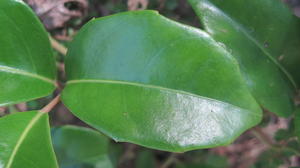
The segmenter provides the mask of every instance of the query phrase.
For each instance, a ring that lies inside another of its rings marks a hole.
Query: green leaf
[[[176,168],[218,168],[223,167],[221,168],[226,168],[230,167],[228,163],[227,158],[224,156],[222,156],[206,152],[201,153],[197,151],[191,151],[195,153],[194,154],[193,156],[188,156],[188,158],[193,158],[193,160],[189,159],[184,160],[186,161],[180,162],[178,163],[180,164],[176,164]],[[186,156],[188,155],[183,155]]]
[[[153,151],[147,150],[141,150],[143,151],[139,151],[137,155],[135,164],[135,168],[154,168],[158,167],[156,165],[155,155],[154,157]]]
[[[63,92],[62,99],[65,105],[79,118],[108,135],[117,141],[126,141],[161,150],[180,152],[195,149],[225,145],[231,142],[245,130],[257,124],[261,119],[261,110],[247,89],[234,58],[205,33],[199,30],[170,20],[152,11],[138,11],[136,12],[128,12],[92,20],[82,29],[71,44],[66,61],[66,69],[68,80],[66,87]]]
[[[293,46],[286,45],[288,39],[294,39],[300,41],[300,35],[294,34],[289,34],[291,28],[296,30],[295,19],[287,8],[278,0],[252,0],[247,2],[239,0],[224,1],[216,0],[188,0],[200,18],[205,29],[214,39],[218,41],[238,60],[243,76],[247,83],[248,87],[253,95],[261,106],[281,116],[287,117],[293,112],[294,108],[292,99],[295,90],[290,83],[296,84],[295,80],[298,80],[300,76],[298,69],[300,64],[300,52],[288,53],[285,54],[287,47],[299,47],[295,44],[289,44]],[[287,66],[284,62],[291,62],[296,65]],[[280,65],[278,59],[280,59],[284,67]],[[294,80],[290,75],[293,74]],[[296,71],[290,69],[297,69]],[[294,54],[292,57],[290,54]]]
[[[279,130],[275,132],[274,139],[277,141],[287,140],[287,139],[292,137],[293,136],[292,132],[288,131],[290,130],[284,129],[279,129]]]
[[[210,155],[207,155],[206,161],[205,161],[208,167],[213,168],[218,168],[221,166],[219,165],[223,165],[220,167],[226,168],[230,167],[228,163],[228,161],[226,157],[224,156],[217,155],[213,154],[208,154]]]
[[[193,164],[189,165],[187,165],[183,163],[179,163],[175,165],[177,166],[174,168],[191,168],[196,167],[197,168],[197,166],[199,167],[199,165],[193,165],[195,164],[191,165]],[[201,166],[202,166],[202,165],[201,164]]]
[[[268,149],[270,150],[265,151],[262,153],[261,153],[256,162],[251,168],[273,168],[278,167],[283,164],[284,164],[284,161],[286,158],[280,151],[272,149]]]
[[[56,70],[54,58],[52,54],[52,50],[48,38],[48,36],[41,23],[31,10],[23,1],[17,0],[1,0],[0,3],[0,56],[0,88],[1,92],[0,97],[0,106],[26,101],[37,98],[42,97],[51,93],[55,87],[55,78]]]
[[[82,167],[89,168],[93,168],[102,167],[109,168],[113,167],[111,162],[108,156],[108,145],[109,141],[107,137],[105,137],[98,132],[87,128],[82,127],[70,126],[62,126],[64,127],[52,128],[52,139],[54,148],[60,167],[61,168],[78,168]]]
[[[289,147],[291,148],[289,149],[294,149],[295,151],[299,153],[298,151],[300,151],[300,144],[299,140],[295,139],[294,140],[290,140],[287,145]]]
[[[295,131],[294,129],[295,133],[295,134],[298,138],[300,141],[300,108],[298,107],[295,111],[294,115],[295,113],[295,115],[293,123],[294,122]]]
[[[119,143],[111,142],[109,145],[108,150],[110,159],[113,165],[113,167],[117,167],[119,162],[119,160],[122,156],[124,152],[124,147],[123,145]]]
[[[215,167],[210,167],[210,166],[203,163],[180,163],[176,165],[176,168],[213,168]],[[223,165],[219,165],[219,167],[223,167]]]
[[[25,112],[13,114],[0,118],[0,166],[2,168],[58,168],[57,164],[51,143],[48,116],[46,113],[35,111]]]

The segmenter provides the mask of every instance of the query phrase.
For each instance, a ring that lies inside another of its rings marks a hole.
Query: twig
[[[176,158],[177,154],[173,153],[172,153],[161,166],[160,168],[168,168],[173,162],[177,160]]]
[[[66,55],[67,53],[67,48],[61,44],[53,38],[50,36],[49,37],[51,44],[51,46],[57,51],[63,55]]]
[[[287,150],[291,151],[291,152],[295,153],[296,156],[300,156],[300,152],[292,148],[287,146],[283,146],[278,144],[275,144],[271,138],[263,132],[260,128],[256,127],[251,130],[253,135],[259,139],[259,140],[270,148],[278,151]]]
[[[258,127],[254,127],[251,131],[254,136],[258,138],[261,142],[271,148],[274,146],[273,140],[267,135]]]
[[[124,154],[120,157],[119,161],[119,165],[120,165],[127,160],[129,160],[133,158],[134,158],[134,153],[135,145],[133,144],[129,144],[128,148],[127,149]]]
[[[60,95],[57,95],[52,101],[39,111],[42,111],[40,112],[48,113],[49,112],[59,103],[60,99]]]

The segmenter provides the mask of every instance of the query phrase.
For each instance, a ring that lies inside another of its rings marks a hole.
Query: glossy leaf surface
[[[291,47],[296,47],[296,44],[285,45],[291,39],[300,40],[300,36],[296,34],[289,34],[291,28],[294,29],[298,26],[295,25],[296,19],[284,5],[284,4],[276,0],[264,0],[266,1],[255,0],[246,2],[242,0],[223,1],[217,0],[189,0],[199,17],[204,26],[204,29],[218,41],[222,43],[227,50],[238,60],[244,78],[247,82],[248,87],[253,95],[262,106],[280,116],[289,116],[293,111],[293,103],[292,101],[294,89],[291,84],[300,77],[299,70],[294,75],[294,80],[289,74],[296,72],[294,65],[279,66],[278,58],[282,62],[291,61],[299,67],[300,63],[300,52],[294,52],[292,57]],[[288,46],[290,49],[289,53],[283,54]],[[289,82],[288,76],[291,80]]]
[[[55,80],[56,68],[54,59],[48,38],[48,36],[42,25],[38,19],[28,6],[24,2],[17,0],[1,0],[0,3],[0,68],[0,106],[29,100],[44,96],[51,93],[51,92],[55,87]]]
[[[50,131],[48,119],[48,115],[44,113],[35,111],[29,112],[22,112],[13,114],[0,118],[0,168],[57,168],[57,165],[54,153],[52,148],[50,135]]]
[[[80,167],[89,168],[97,168],[101,167],[105,168],[109,168],[113,167],[111,162],[108,156],[108,145],[109,141],[108,138],[93,130],[86,128],[74,126],[65,126],[52,129],[52,139],[54,148],[59,164],[60,168],[82,168]]]
[[[174,22],[152,11],[140,11],[138,12],[129,12],[93,20],[84,27],[72,43],[67,56],[66,67],[68,81],[62,96],[63,102],[79,118],[118,141],[126,141],[158,149],[170,151],[185,151],[200,148],[205,148],[227,144],[244,131],[258,123],[261,117],[260,109],[248,91],[241,76],[236,61],[221,47],[205,33],[197,29]]]

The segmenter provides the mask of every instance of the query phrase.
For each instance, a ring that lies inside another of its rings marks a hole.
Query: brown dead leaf
[[[58,28],[64,27],[65,23],[69,21],[70,19],[83,17],[87,12],[88,6],[88,1],[86,0],[26,0],[27,2],[33,9],[40,18],[47,29],[50,30]]]
[[[6,107],[0,107],[0,117],[5,115]]]
[[[128,0],[127,4],[128,8],[128,10],[143,10],[147,8],[148,4],[148,0]]]
[[[27,111],[27,104],[25,103],[19,103],[21,104],[16,104],[15,107],[20,111]]]

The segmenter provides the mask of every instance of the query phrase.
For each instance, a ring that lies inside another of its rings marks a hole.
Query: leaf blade
[[[237,7],[246,10],[241,14],[237,14],[230,6],[227,2],[223,4],[216,1],[200,0],[191,0],[189,1],[204,25],[205,29],[213,38],[222,43],[223,43],[225,48],[230,51],[233,56],[238,60],[244,78],[247,82],[248,87],[261,106],[280,116],[287,117],[294,111],[293,97],[295,93],[295,89],[291,85],[287,78],[291,79],[289,74],[278,62],[275,57],[280,56],[284,49],[282,37],[284,33],[276,34],[287,26],[281,26],[277,29],[274,19],[273,13],[268,13],[268,10],[274,10],[274,8],[263,10],[259,7],[256,11],[260,13],[266,13],[267,17],[273,17],[270,22],[264,18],[249,13],[250,8],[253,11],[252,7],[256,8],[256,7],[265,3],[272,6],[280,6],[280,8],[284,8],[279,1],[273,4],[268,1],[259,2],[253,1],[249,3],[243,3],[236,1],[232,1]],[[263,21],[266,23],[261,28],[259,23]],[[288,78],[282,74],[282,70],[288,74]],[[272,28],[272,30],[268,34],[267,31]]]
[[[54,149],[56,152],[59,164],[61,168],[76,167],[82,167],[82,165],[86,165],[87,167],[100,166],[100,165],[108,167],[112,167],[112,163],[108,157],[108,146],[109,142],[108,138],[93,130],[87,128],[67,125],[62,127],[56,127],[52,129],[52,136]]]
[[[23,101],[31,100],[37,97],[41,97],[50,93],[55,89],[55,81],[56,71],[55,62],[49,40],[46,32],[36,16],[26,4],[21,1],[13,0],[4,0],[0,2],[0,23],[5,26],[0,26],[0,34],[1,38],[0,41],[1,45],[0,50],[0,66],[1,90],[6,90],[0,94],[0,105],[4,105],[17,103]],[[17,95],[21,93],[19,90],[25,91],[21,97],[13,97],[11,96],[9,100],[4,100],[11,95]],[[30,78],[34,78],[35,82],[31,82],[37,84],[35,85],[30,85]],[[14,75],[18,76],[22,75],[28,78],[23,80],[19,77],[15,77]],[[8,82],[9,79],[12,85],[4,85],[3,83]],[[35,91],[35,86],[37,86],[41,89]],[[10,78],[18,78],[19,80],[14,81]],[[25,85],[20,85],[23,81]],[[43,88],[39,87],[39,85],[43,85]],[[31,94],[27,94],[26,92],[31,92]],[[38,84],[37,79],[40,80]],[[20,88],[16,87],[18,84]]]
[[[30,167],[48,167],[50,168],[57,167],[57,165],[54,154],[51,144],[49,127],[48,118],[47,114],[35,111],[30,111],[32,112],[18,113],[14,114],[3,117],[0,120],[1,129],[0,134],[1,138],[0,143],[0,150],[1,148],[0,157],[0,162],[4,168],[11,168],[23,166]],[[35,152],[41,150],[39,149],[43,149],[43,152]]]
[[[130,142],[157,149],[180,152],[195,149],[224,145],[230,142],[243,131],[258,123],[261,117],[261,110],[246,88],[235,60],[221,47],[205,33],[198,30],[167,19],[151,11],[142,11],[138,12],[129,12],[94,20],[87,24],[81,31],[72,43],[67,57],[66,68],[68,79],[68,83],[62,94],[62,99],[65,105],[78,117],[118,141]],[[204,123],[209,123],[215,127],[207,128]],[[114,31],[121,25],[123,31]],[[217,121],[223,122],[224,126],[218,125]],[[182,120],[176,116],[183,116]],[[186,127],[179,127],[180,123]]]

